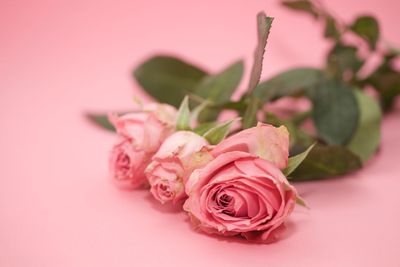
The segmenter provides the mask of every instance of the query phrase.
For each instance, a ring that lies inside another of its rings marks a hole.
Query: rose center
[[[117,166],[116,165],[118,172],[118,176],[125,177],[129,171],[130,169],[130,165],[131,161],[129,156],[127,154],[123,153],[122,153],[120,154],[119,154],[116,162]]]
[[[171,190],[170,186],[167,184],[161,183],[159,186],[159,190],[162,196],[166,198],[171,198],[173,196],[173,192]]]
[[[223,207],[228,207],[232,199],[233,198],[229,195],[225,193],[221,195],[218,200],[219,200],[219,203],[218,204]]]
[[[223,213],[232,216],[234,216],[235,213],[234,208],[234,197],[233,197],[229,194],[223,191],[221,191],[217,194],[216,199],[216,203],[218,207],[218,209]]]

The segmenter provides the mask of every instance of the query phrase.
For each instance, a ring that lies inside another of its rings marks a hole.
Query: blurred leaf
[[[378,41],[380,33],[379,30],[379,26],[378,22],[374,17],[370,16],[360,16],[355,20],[350,29],[355,33],[367,41],[371,49],[375,49],[377,41]]]
[[[178,107],[185,95],[193,91],[195,87],[207,74],[206,72],[177,58],[166,56],[154,56],[137,67],[134,72],[134,76],[139,84],[143,87],[143,89],[153,97],[160,102],[167,103],[172,105]]]
[[[382,107],[385,111],[389,111],[392,106],[396,97],[400,95],[400,73],[392,68],[391,61],[392,59],[388,56],[378,69],[366,79],[366,83],[370,84],[377,90],[379,94]]]
[[[242,59],[241,61],[236,62],[218,74],[207,76],[194,88],[194,94],[208,101],[213,104],[221,104],[230,101],[232,95],[239,84],[243,74],[244,65]],[[218,114],[218,110],[205,108],[200,114],[199,119],[201,121],[206,121],[215,120]]]
[[[400,49],[398,49],[394,47],[389,47],[387,52],[386,50],[385,58],[386,56],[388,60],[391,60],[395,58],[400,56]]]
[[[239,84],[243,74],[244,65],[242,60],[236,62],[218,74],[206,76],[196,87],[194,91],[195,94],[213,103],[222,103],[226,102],[230,100],[231,96]]]
[[[193,131],[193,132],[197,133],[197,134],[202,136],[208,131],[212,128],[216,126],[218,124],[215,122],[207,122],[209,123],[204,123],[196,127]]]
[[[319,16],[317,10],[311,1],[305,0],[291,1],[293,0],[284,0],[286,1],[282,1],[282,4],[288,8],[293,10],[306,12],[307,13],[311,15],[315,18],[318,18]]]
[[[268,80],[262,82],[255,88],[254,95],[261,99],[263,102],[267,102],[271,100],[275,100],[281,97],[293,95],[303,93],[305,90],[313,88],[319,84],[323,74],[321,70],[314,68],[295,68],[283,72],[274,76]]]
[[[197,123],[200,113],[210,105],[210,102],[206,100],[207,101],[204,101],[193,109],[190,116],[190,121],[196,123]]]
[[[258,120],[257,119],[257,112],[260,107],[260,100],[253,96],[251,97],[250,98],[247,107],[243,116],[242,128],[245,129],[252,127],[256,125]]]
[[[90,113],[86,114],[86,116],[91,122],[100,127],[107,130],[114,132],[116,131],[113,125],[109,122],[108,117],[108,116],[104,114],[99,114]]]
[[[308,111],[300,112],[296,114],[292,117],[291,118],[292,123],[296,126],[298,126],[300,125],[312,115],[312,111],[310,110],[306,110]]]
[[[250,75],[250,78],[247,92],[251,94],[258,84],[259,83],[262,70],[263,58],[265,51],[265,49],[270,30],[272,25],[273,19],[272,17],[267,17],[264,12],[260,12],[257,16],[258,36],[258,42],[254,54],[254,60]]]
[[[239,111],[243,111],[246,109],[247,105],[246,103],[247,99],[246,100],[245,98],[240,100],[235,102],[236,101],[231,101],[221,104],[217,105],[218,108],[222,109],[226,109],[235,110],[241,112]]]
[[[370,158],[376,151],[380,143],[380,130],[381,120],[382,114],[379,106],[376,100],[359,90],[354,91],[360,110],[360,117],[359,121],[358,126],[352,138],[348,144],[347,148],[360,158],[364,162]]]
[[[378,87],[380,92],[380,99],[383,109],[387,111],[391,109],[394,103],[395,98],[399,96],[400,94],[400,73],[388,73],[382,76],[381,78],[381,82],[386,85],[381,86],[383,87]]]
[[[286,176],[290,175],[305,159],[309,153],[313,148],[315,145],[316,144],[312,144],[308,149],[303,152],[299,154],[289,158],[288,162],[288,166],[283,170],[283,174]]]
[[[335,40],[339,40],[340,36],[340,32],[338,31],[337,26],[335,19],[331,16],[329,16],[329,15],[325,17],[325,26],[324,37],[329,38],[331,38]]]
[[[352,136],[357,126],[359,117],[359,111],[358,104],[353,92],[352,88],[341,82],[330,80],[332,81],[327,81],[318,88],[311,96],[313,104],[313,119],[319,135],[323,140],[330,144],[342,145],[347,143]]]
[[[290,180],[293,181],[298,181],[320,179],[346,174],[361,168],[361,162],[359,158],[350,151],[341,146],[321,145],[317,144],[310,152],[306,158],[291,175]]]
[[[190,112],[189,105],[188,96],[185,96],[179,108],[177,118],[176,124],[176,128],[178,131],[182,130],[186,130],[190,129]]]
[[[240,118],[235,118],[237,119],[230,120],[224,123],[218,125],[212,128],[206,132],[203,136],[211,145],[215,145],[225,139],[225,138],[229,133],[232,126],[236,121],[240,120]]]
[[[341,77],[346,70],[351,70],[354,74],[362,67],[363,62],[357,55],[357,48],[352,46],[348,46],[340,44],[336,44],[329,53],[327,61],[328,61],[328,68],[335,71],[336,73],[340,74],[339,77]]]

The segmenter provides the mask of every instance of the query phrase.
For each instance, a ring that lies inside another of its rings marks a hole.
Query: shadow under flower
[[[284,230],[279,233],[279,237],[275,240],[271,242],[265,243],[261,242],[257,242],[248,240],[242,236],[238,235],[229,236],[225,236],[216,234],[211,234],[207,233],[195,228],[191,222],[188,216],[185,220],[188,226],[193,233],[211,238],[220,242],[233,243],[242,244],[250,246],[255,246],[270,245],[275,244],[287,239],[294,234],[297,230],[296,224],[290,220],[285,223]]]

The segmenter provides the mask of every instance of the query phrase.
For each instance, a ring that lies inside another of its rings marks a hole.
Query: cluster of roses
[[[117,130],[118,140],[113,148],[110,159],[110,171],[112,180],[125,187],[136,188],[143,186],[150,186],[150,193],[161,203],[171,202],[175,204],[184,203],[183,208],[189,215],[193,224],[199,229],[207,233],[229,236],[239,235],[249,240],[266,243],[276,240],[284,225],[284,221],[292,211],[298,198],[295,188],[290,185],[282,171],[288,164],[289,135],[284,126],[277,128],[267,124],[260,123],[255,127],[235,133],[215,144],[209,141],[210,131],[202,135],[190,130],[177,130],[178,111],[174,107],[164,104],[153,103],[142,107],[139,111],[120,116],[111,115],[109,119]]]

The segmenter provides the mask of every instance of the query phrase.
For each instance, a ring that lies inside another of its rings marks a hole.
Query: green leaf
[[[160,102],[167,103],[172,105],[178,107],[185,95],[193,91],[196,86],[207,74],[205,71],[188,63],[176,58],[168,56],[155,56],[146,61],[136,68],[134,72],[134,76],[139,84],[143,87],[143,89],[153,97]]]
[[[220,104],[216,107],[223,109],[225,109],[234,110],[239,112],[243,112],[245,111],[247,107],[247,103],[246,102],[248,101],[246,96],[244,97],[238,101],[234,102],[230,101],[222,104]]]
[[[199,116],[201,112],[207,108],[210,104],[210,102],[206,100],[207,101],[204,101],[193,109],[190,116],[190,121],[193,122],[197,122]]]
[[[385,111],[390,110],[393,105],[395,98],[400,95],[400,72],[394,69],[392,65],[392,59],[389,55],[389,57],[385,57],[384,62],[367,78],[365,82],[371,85],[376,89],[379,94],[380,99],[382,107]]]
[[[116,131],[114,127],[110,122],[108,119],[108,116],[104,114],[99,114],[90,113],[86,114],[86,116],[91,122],[100,127],[107,130],[114,132]]]
[[[339,40],[340,36],[340,33],[338,29],[337,28],[337,24],[334,18],[333,17],[328,15],[328,16],[325,17],[325,26],[324,37],[329,38],[331,38],[335,40]]]
[[[346,71],[350,70],[353,74],[357,72],[361,67],[363,65],[363,61],[357,56],[357,48],[352,46],[348,46],[340,44],[336,44],[329,53],[327,61],[328,63],[328,68],[338,74],[339,74],[339,77],[343,77],[343,75]]]
[[[350,151],[341,146],[321,145],[317,144],[310,152],[306,158],[291,175],[290,180],[293,181],[299,181],[319,179],[342,175],[349,173],[358,169],[362,166],[360,159]]]
[[[178,131],[182,130],[186,130],[190,129],[190,114],[189,105],[188,96],[185,96],[182,102],[178,111],[177,119],[176,124],[176,128]]]
[[[356,89],[355,94],[360,110],[360,119],[356,130],[352,138],[347,146],[347,148],[355,154],[359,156],[362,161],[364,162],[370,158],[376,151],[380,143],[380,128],[381,124],[382,114],[381,110],[376,100],[362,92]]]
[[[350,29],[355,33],[367,41],[371,49],[375,49],[380,34],[378,21],[373,17],[371,16],[360,16],[355,20]]]
[[[257,118],[257,112],[260,107],[260,100],[255,97],[250,97],[248,106],[247,107],[243,116],[242,128],[245,129],[250,128],[256,125],[258,121]]]
[[[216,126],[218,124],[215,122],[207,122],[209,123],[204,123],[198,126],[194,129],[193,128],[193,132],[197,133],[197,134],[202,136],[208,131],[212,128]]]
[[[194,94],[208,101],[213,104],[221,104],[229,101],[232,95],[239,84],[243,74],[244,65],[242,60],[236,62],[218,74],[207,76],[194,88]],[[200,113],[199,120],[202,121],[206,121],[215,120],[218,114],[218,110],[206,108]]]
[[[395,58],[400,56],[400,49],[399,49],[395,47],[389,47],[386,49],[388,49],[385,53],[384,57],[390,60],[395,59]]]
[[[400,94],[400,73],[395,71],[391,71],[393,72],[388,72],[383,74],[379,77],[379,81],[376,82],[380,85],[377,86],[378,90],[380,94],[380,98],[381,104],[384,110],[387,111],[391,109],[394,103],[396,96],[397,98]]]
[[[216,126],[207,131],[203,136],[210,144],[215,145],[221,142],[229,133],[232,126],[236,121],[240,120],[240,118],[235,118],[237,119],[230,120],[226,122]]]
[[[315,90],[311,97],[313,104],[313,112],[312,116],[320,138],[329,144],[343,145],[347,143],[351,138],[357,126],[359,117],[359,111],[358,104],[351,87],[339,81],[330,80],[325,82],[324,84]]]
[[[271,100],[275,100],[281,97],[294,95],[304,93],[305,90],[312,89],[320,83],[323,73],[321,70],[314,68],[295,68],[283,72],[274,76],[268,80],[262,82],[255,88],[254,95],[261,99],[263,102],[267,102]]]
[[[288,166],[283,170],[284,175],[287,176],[291,174],[305,159],[309,153],[313,148],[315,145],[315,143],[308,148],[308,149],[301,153],[295,156],[289,158],[288,162]]]
[[[296,11],[300,11],[305,12],[311,15],[315,18],[318,18],[319,16],[318,12],[314,5],[313,5],[311,1],[305,0],[291,1],[293,0],[284,0],[286,1],[282,1],[282,4],[288,8]]]
[[[272,17],[267,17],[264,12],[260,12],[257,16],[258,36],[258,42],[254,54],[254,60],[250,75],[249,83],[247,91],[251,94],[258,84],[260,80],[262,70],[263,58],[265,51],[265,49],[270,30],[272,25],[273,19]]]

